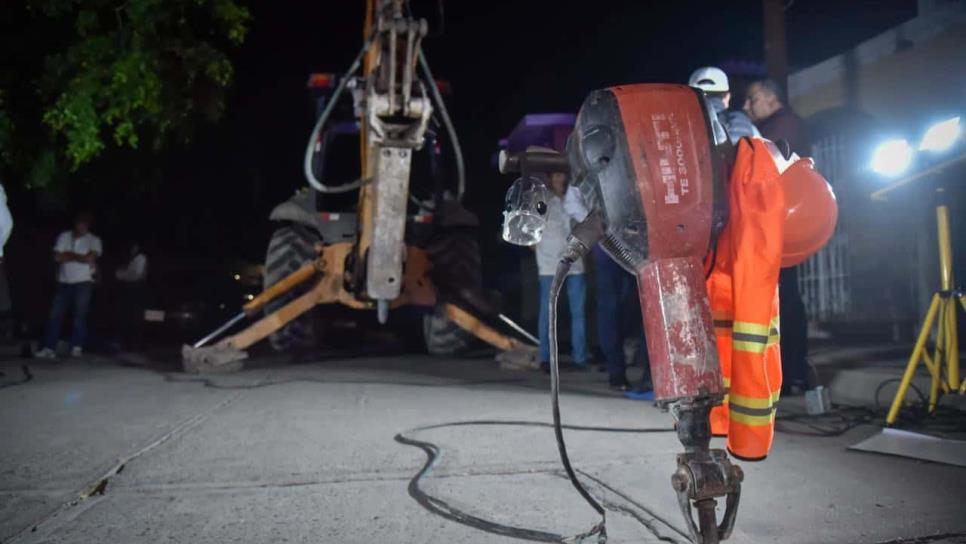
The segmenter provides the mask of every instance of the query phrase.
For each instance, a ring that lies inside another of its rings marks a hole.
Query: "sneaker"
[[[34,357],[40,359],[44,359],[53,360],[57,358],[57,354],[52,349],[45,347],[34,353]]]
[[[83,356],[83,351],[81,347],[79,346],[75,346],[71,348],[70,352],[70,356],[74,358],[79,358]]]

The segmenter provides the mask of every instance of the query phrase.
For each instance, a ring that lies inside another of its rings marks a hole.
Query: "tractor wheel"
[[[266,255],[263,285],[265,289],[284,279],[307,262],[316,258],[318,254],[314,246],[322,241],[319,236],[304,226],[293,224],[279,228],[273,232]],[[274,351],[284,352],[311,349],[317,346],[317,337],[313,312],[309,311],[291,321],[268,338]],[[265,305],[264,311],[266,315],[270,314],[305,292],[311,286],[311,282],[306,282]]]
[[[479,245],[471,232],[461,232],[457,230],[434,239],[427,249],[433,266],[431,274],[434,283],[444,299],[457,299],[462,291],[469,291],[479,293],[482,289],[482,265]],[[472,334],[459,326],[448,318],[441,307],[437,307],[432,313],[424,316],[423,331],[427,352],[432,355],[441,356],[456,356],[480,346],[481,342]]]
[[[479,342],[476,337],[448,318],[441,307],[437,307],[433,312],[424,316],[423,330],[426,349],[429,354],[436,356],[459,356],[477,346]]]

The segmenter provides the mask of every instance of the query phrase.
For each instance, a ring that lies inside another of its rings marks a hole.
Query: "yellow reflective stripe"
[[[774,345],[780,343],[780,315],[776,315],[775,317],[770,320],[769,326],[768,345]]]
[[[737,332],[763,336],[768,336],[770,328],[769,325],[763,325],[751,322],[733,321],[733,330]]]
[[[775,413],[773,412],[769,415],[757,416],[759,415],[748,415],[732,410],[729,411],[729,420],[749,426],[769,426],[773,424],[775,419]]]
[[[733,340],[732,344],[734,351],[740,351],[761,354],[765,352],[767,345],[767,343]]]
[[[737,405],[755,409],[765,409],[772,408],[774,403],[771,396],[763,398],[750,397],[731,393],[731,402],[733,405]]]

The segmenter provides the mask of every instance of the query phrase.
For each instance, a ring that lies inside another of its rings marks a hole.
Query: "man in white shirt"
[[[548,185],[552,194],[547,203],[546,223],[541,241],[536,245],[536,257],[538,268],[540,290],[539,329],[540,348],[539,353],[541,368],[549,372],[549,294],[552,281],[558,264],[567,244],[567,240],[574,220],[581,220],[588,215],[574,187],[568,187],[565,174],[552,174]],[[589,365],[586,332],[585,306],[587,289],[583,261],[579,260],[573,264],[566,279],[563,290],[566,294],[571,316],[571,343],[573,359],[577,368],[588,369]]]
[[[86,332],[86,320],[91,298],[96,270],[96,261],[103,253],[101,240],[90,232],[92,218],[89,214],[83,213],[77,216],[72,230],[66,231],[59,235],[53,249],[54,259],[58,265],[57,287],[50,314],[43,348],[37,352],[36,357],[51,359],[56,357],[55,347],[60,336],[62,321],[68,310],[72,310],[74,319],[70,347],[71,356],[78,357],[82,355]]]

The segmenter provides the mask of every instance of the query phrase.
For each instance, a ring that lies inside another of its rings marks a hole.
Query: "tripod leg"
[[[922,356],[923,363],[926,367],[929,372],[931,377],[935,377],[939,375],[938,365],[939,364],[935,363],[933,357],[929,355],[928,350],[923,349]]]
[[[954,300],[950,297],[947,301],[948,313],[946,322],[947,350],[947,380],[949,389],[955,391],[960,383],[959,353],[958,344],[957,308]]]
[[[940,304],[940,298],[938,292],[934,295],[915,346],[908,362],[899,387],[886,419],[888,425],[894,424],[898,416],[898,412],[905,397],[929,335]]]
[[[933,374],[938,382],[939,389],[944,393],[948,393],[949,389],[946,381],[942,376],[949,352],[949,330],[947,325],[948,321],[949,299],[943,298],[940,294],[940,306],[937,313],[936,324],[937,337],[935,343],[934,359],[935,363],[935,371]],[[935,409],[930,406],[930,413]],[[936,383],[932,383],[931,386],[936,385]]]
[[[937,312],[937,333],[935,353],[933,361],[934,365],[929,369],[931,376],[930,389],[928,405],[928,413],[934,413],[938,402],[940,387],[943,383],[942,372],[943,358],[948,352],[948,331],[947,329],[949,300],[945,298],[940,298],[939,308]]]

